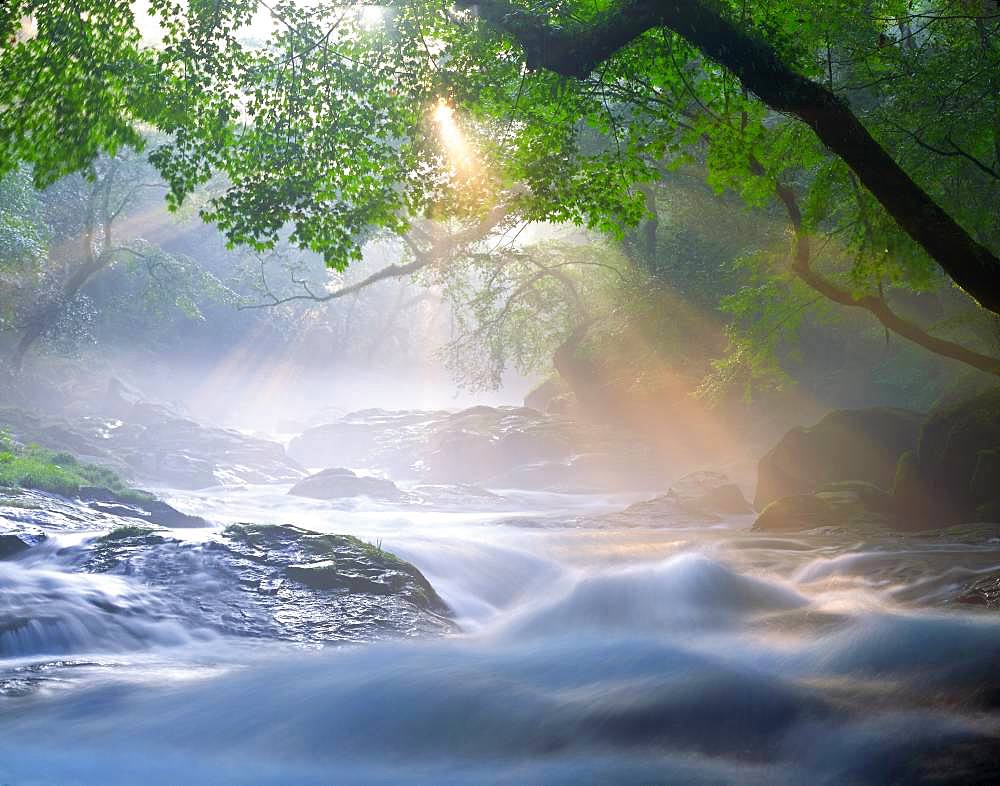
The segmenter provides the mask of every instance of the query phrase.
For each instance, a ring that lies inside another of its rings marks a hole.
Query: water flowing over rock
[[[15,558],[32,547],[44,541],[47,535],[36,529],[32,530],[22,527],[16,527],[9,531],[0,534],[0,560]]]
[[[378,546],[347,536],[319,534],[293,526],[241,524],[221,530],[211,527],[192,539],[178,537],[179,530],[158,526],[106,506],[95,510],[84,503],[37,492],[25,492],[15,500],[0,501],[0,651],[1,656],[131,651],[156,643],[171,646],[217,635],[319,644],[364,641],[386,637],[435,635],[455,630],[448,608],[419,569]],[[84,533],[62,545],[65,533]],[[33,556],[44,546],[42,558]]]

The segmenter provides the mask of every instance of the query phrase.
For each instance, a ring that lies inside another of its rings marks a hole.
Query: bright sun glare
[[[453,168],[457,171],[467,170],[471,168],[473,164],[470,146],[457,122],[454,109],[443,97],[438,102],[433,111],[433,119],[437,126],[439,138]]]
[[[386,10],[383,6],[377,5],[365,5],[360,7],[359,12],[360,25],[367,30],[373,30],[382,25],[385,15]]]

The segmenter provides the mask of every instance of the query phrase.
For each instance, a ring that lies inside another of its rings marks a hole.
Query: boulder
[[[903,527],[914,530],[943,527],[965,522],[989,520],[1000,514],[1000,386],[963,400],[934,408],[923,425],[916,449],[903,456],[898,463],[893,490],[893,496]]]
[[[884,489],[892,488],[899,456],[916,447],[922,423],[922,416],[912,411],[890,408],[872,408],[868,409],[833,411],[810,428],[794,427],[760,460],[754,507],[761,511],[769,504],[782,497],[812,493],[825,484],[841,481],[859,480]]]
[[[305,478],[296,483],[288,493],[292,495],[324,500],[359,497],[363,496],[381,500],[399,500],[403,493],[389,480],[373,477],[359,476],[349,469],[341,468],[330,468]]]
[[[860,482],[843,482],[825,486],[818,492],[811,494],[800,494],[783,497],[768,504],[755,520],[752,528],[757,531],[787,531],[804,530],[828,526],[852,528],[895,527],[892,498],[888,493],[871,484]]]
[[[45,533],[23,530],[0,534],[0,560],[12,559],[46,539]]]
[[[330,590],[348,593],[402,598],[422,610],[449,615],[449,609],[418,568],[376,545],[366,543],[352,536],[319,534],[288,526],[242,524],[228,527],[224,532],[227,550],[246,559],[255,571],[266,568],[280,568],[287,578],[313,590]]]
[[[165,502],[143,492],[127,495],[121,495],[102,487],[82,487],[79,493],[79,498],[94,510],[125,518],[136,519],[155,525],[176,528],[207,527],[208,523],[203,518],[183,513]]]
[[[785,531],[810,529],[835,523],[833,508],[822,498],[813,494],[798,494],[782,497],[769,503],[760,513],[754,522],[752,529],[758,531]]]
[[[567,394],[570,390],[560,376],[551,376],[532,389],[524,398],[524,407],[548,413],[550,404],[555,400]]]
[[[667,492],[667,496],[673,499],[683,508],[693,513],[704,513],[714,515],[735,515],[752,513],[753,509],[738,486],[725,473],[703,470],[686,475],[674,483]]]
[[[172,537],[171,533],[104,517],[116,528],[63,550],[62,557],[81,572],[125,575],[159,595],[172,616],[193,630],[210,629],[226,635],[314,644],[334,644],[375,640],[393,636],[424,636],[457,631],[448,608],[418,568],[381,548],[349,536],[316,533],[290,526],[241,524],[192,540]],[[115,617],[128,608],[127,618],[149,612],[143,607],[129,607],[130,599],[116,596],[89,601]],[[23,599],[30,614],[47,615],[48,610],[29,595]],[[151,613],[161,615],[165,609],[156,604]]]
[[[634,503],[621,512],[608,514],[597,519],[600,523],[626,527],[687,527],[722,522],[721,517],[707,512],[690,510],[680,505],[677,500],[668,494],[664,494],[652,499]]]

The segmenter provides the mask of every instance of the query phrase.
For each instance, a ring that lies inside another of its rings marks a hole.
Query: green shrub
[[[151,494],[128,487],[115,472],[106,468],[81,462],[69,453],[51,451],[34,444],[18,449],[7,432],[0,429],[0,487],[17,487],[49,492],[65,496],[76,496],[83,487],[98,487],[109,490],[121,498],[138,502],[146,502],[155,499]]]

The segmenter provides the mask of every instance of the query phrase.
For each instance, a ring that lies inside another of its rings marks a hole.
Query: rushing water
[[[987,783],[1000,749],[1000,621],[989,613],[940,604],[962,581],[1000,566],[1000,543],[962,545],[933,539],[856,542],[841,536],[779,537],[751,534],[746,516],[701,529],[582,526],[583,517],[622,507],[632,499],[506,492],[502,499],[457,495],[436,505],[334,505],[288,497],[284,487],[255,487],[173,497],[176,504],[219,525],[239,521],[280,522],[377,541],[420,568],[456,614],[462,634],[322,649],[215,634],[180,617],[170,599],[136,577],[72,573],[60,561],[60,542],[36,548],[29,559],[0,563],[0,589],[8,617],[44,606],[46,621],[4,641],[0,706],[0,784],[443,784],[802,784]],[[192,572],[206,598],[218,589],[215,575]]]

